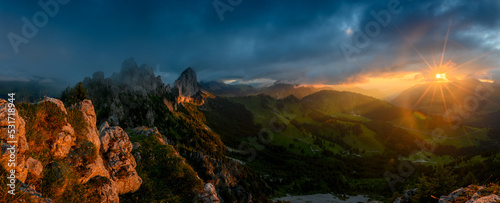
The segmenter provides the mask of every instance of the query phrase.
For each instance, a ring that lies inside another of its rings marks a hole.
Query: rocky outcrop
[[[0,132],[1,150],[0,163],[4,170],[9,171],[12,169],[8,164],[12,154],[15,154],[16,165],[15,168],[16,172],[15,174],[17,179],[24,182],[27,176],[28,172],[25,166],[25,162],[26,158],[25,153],[29,148],[25,135],[25,122],[23,118],[19,114],[15,107],[9,108],[7,100],[0,99]],[[9,133],[12,129],[7,126],[12,125],[8,120],[14,121],[15,130],[14,137],[9,136],[13,133]],[[13,115],[9,115],[9,109],[15,109],[15,113]],[[12,140],[12,143],[7,142]]]
[[[194,96],[200,93],[201,89],[200,90],[200,86],[198,83],[196,74],[191,68],[187,68],[187,69],[183,71],[179,77],[174,83],[174,88],[177,89],[178,97],[178,102],[187,102],[192,100]]]
[[[220,200],[216,191],[215,186],[214,186],[210,183],[206,183],[204,187],[204,192],[205,193],[201,194],[200,198],[203,202],[208,203],[219,203],[220,201]]]
[[[84,176],[79,179],[79,182],[83,184],[83,183],[87,183],[90,179],[99,176],[109,178],[111,178],[109,172],[105,166],[104,167],[104,162],[101,156],[99,155],[94,162],[94,163],[89,164],[86,166],[84,167],[88,170],[87,171]]]
[[[101,142],[101,151],[105,165],[110,174],[111,180],[115,182],[118,194],[124,194],[138,190],[143,180],[138,175],[135,169],[136,165],[135,160],[131,153],[133,144],[129,140],[128,134],[120,127],[116,126],[114,127],[110,127],[105,124],[101,129],[99,137]]]
[[[116,187],[113,182],[107,181],[105,180],[110,180],[102,176],[97,176],[89,180],[89,184],[93,184],[101,182],[99,183],[95,189],[95,195],[97,195],[97,202],[102,203],[119,203],[119,195],[117,191]]]
[[[120,85],[124,85],[131,90],[142,95],[147,96],[151,92],[166,93],[166,87],[162,81],[160,76],[155,76],[154,72],[148,65],[144,64],[139,67],[136,63],[133,58],[129,58],[123,62],[121,72],[117,74],[113,74],[111,77],[116,84]]]
[[[141,127],[139,127],[132,129],[132,132],[136,134],[140,134],[147,137],[152,136],[162,144],[168,144],[168,142],[166,140],[160,133],[156,127],[150,128],[143,126]],[[137,144],[139,144],[138,142]]]
[[[93,74],[92,78],[87,77],[83,80],[82,84],[87,90],[88,97],[93,101],[97,111],[101,112],[97,122],[107,121],[111,126],[120,126],[128,128],[136,127],[141,125],[150,126],[154,126],[155,118],[158,112],[155,112],[152,106],[152,97],[163,99],[169,95],[166,87],[159,76],[155,76],[153,71],[148,65],[137,66],[135,60],[131,58],[124,61],[120,73],[114,73],[109,78],[105,78],[103,72],[97,72]]]
[[[225,191],[229,192],[235,196],[238,200],[238,202],[252,202],[252,196],[251,192],[245,190],[242,186],[237,184],[238,180],[238,177],[242,171],[241,166],[237,163],[233,161],[229,161],[226,163],[220,160],[216,159],[209,155],[205,155],[200,152],[193,152],[184,155],[188,158],[194,162],[192,166],[198,168],[198,173],[205,179],[212,180],[215,187],[217,191]]]
[[[97,118],[95,112],[94,107],[91,100],[86,99],[81,102],[77,103],[77,104],[70,107],[70,109],[74,109],[79,111],[82,112],[86,125],[86,132],[87,130],[86,138],[93,143],[95,147],[96,147],[98,151],[100,148],[100,142],[98,132],[96,125],[97,120],[95,119]]]
[[[492,195],[484,196],[472,202],[477,203],[495,203],[500,202],[500,196],[499,196],[495,194],[490,194]]]
[[[456,202],[479,203],[495,203],[500,201],[500,195],[499,197],[500,191],[499,192],[500,186],[493,184],[489,184],[491,185],[485,186],[470,185],[466,187],[460,188],[452,192],[448,195],[439,197],[439,203]]]
[[[174,85],[172,89],[172,93],[174,96],[177,104],[182,103],[192,103],[198,105],[203,104],[204,98],[210,95],[206,92],[202,91],[201,86],[197,81],[197,77],[195,71],[190,68],[185,69],[174,83]]]
[[[46,102],[50,102],[55,104],[60,110],[66,114],[67,114],[66,108],[65,107],[62,101],[58,99],[53,98],[45,96],[43,100],[37,103],[37,104],[41,104]]]
[[[27,109],[36,108],[43,113],[50,108],[57,108],[63,112],[63,117],[48,117],[52,119],[59,119],[57,126],[50,128],[43,126],[35,126],[39,130],[58,129],[50,132],[54,135],[42,143],[36,143],[31,140],[27,140],[25,129],[27,124],[17,111],[9,110],[7,101],[0,99],[0,144],[2,148],[0,159],[0,164],[6,172],[13,168],[8,166],[11,151],[16,155],[16,179],[22,183],[40,179],[44,176],[45,170],[57,174],[63,171],[74,173],[78,175],[77,184],[88,184],[97,194],[89,194],[98,202],[106,203],[119,202],[118,195],[136,191],[141,186],[142,180],[135,170],[136,163],[134,158],[131,154],[132,146],[126,133],[119,127],[111,127],[106,124],[102,126],[101,131],[97,131],[95,110],[90,100],[85,100],[74,105],[69,108],[82,112],[84,125],[76,131],[69,122],[76,122],[69,119],[69,112],[60,100],[46,97],[43,101],[32,105],[37,105],[49,102],[57,105],[33,107]],[[19,188],[29,202],[52,202],[52,200],[41,195],[33,185],[21,184]],[[42,145],[48,151],[44,158],[58,160],[45,165],[41,161],[25,155],[25,153],[40,152],[29,150],[32,143],[40,146],[31,146],[38,151]],[[58,198],[67,190],[71,180],[63,178],[61,184],[52,191],[52,195]],[[9,124],[14,124],[16,128],[15,137],[10,137]],[[7,141],[15,141],[16,148],[12,148]],[[85,146],[90,147],[84,149],[76,148],[77,141],[78,147]],[[68,174],[60,173],[59,177],[67,177]],[[98,149],[93,151],[93,147],[90,142]],[[15,122],[9,123],[8,117]],[[50,114],[46,116],[62,116]],[[31,174],[29,180],[27,180],[28,174]],[[84,154],[89,152],[96,154]],[[90,159],[93,163],[87,163]],[[30,125],[29,129],[34,128]],[[89,143],[86,145],[81,143]]]
[[[33,174],[37,177],[41,175],[43,168],[43,166],[41,162],[37,160],[32,158],[33,157],[29,157],[26,161],[26,168],[29,170],[27,171]]]
[[[86,125],[85,130],[85,136],[87,140],[91,142],[96,147],[96,151],[97,157],[94,162],[89,164],[85,166],[86,172],[84,176],[79,179],[79,182],[83,184],[88,182],[91,178],[98,177],[103,177],[110,178],[109,172],[104,165],[104,162],[100,154],[100,147],[101,143],[99,139],[99,132],[96,126],[96,116],[95,112],[94,107],[91,100],[86,99],[70,107],[69,109],[79,110],[82,114]]]
[[[62,131],[57,134],[57,138],[54,143],[51,147],[51,153],[56,157],[61,158],[65,158],[71,149],[75,144],[76,139],[75,136],[73,127],[68,123],[66,125],[62,127]]]

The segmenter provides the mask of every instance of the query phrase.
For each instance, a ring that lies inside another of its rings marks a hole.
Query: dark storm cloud
[[[260,1],[243,0],[241,4],[233,7],[233,12],[224,12],[224,21],[220,20],[212,1],[180,1],[176,0],[152,2],[126,1],[73,1],[61,6],[58,13],[48,21],[28,43],[19,45],[19,53],[15,54],[7,37],[8,32],[20,34],[24,16],[30,19],[40,8],[35,1],[1,1],[0,6],[0,71],[18,76],[29,75],[65,79],[72,83],[80,80],[96,71],[103,70],[107,75],[120,70],[121,62],[128,57],[134,57],[139,64],[147,63],[170,84],[184,68],[193,67],[201,80],[237,79],[250,80],[259,78],[308,83],[320,82],[333,84],[349,82],[364,81],[366,76],[383,74],[387,71],[414,71],[422,68],[423,62],[404,37],[430,60],[432,52],[438,56],[451,18],[449,50],[454,55],[468,55],[472,58],[479,54],[491,51],[487,64],[490,69],[498,62],[495,56],[500,48],[500,38],[496,36],[499,27],[500,7],[498,1],[438,1],[430,0],[416,1],[400,0],[401,12],[391,16],[391,25],[381,29],[380,34],[372,38],[368,46],[355,55],[356,61],[348,63],[339,47],[339,42],[352,43],[353,36],[346,33],[348,29],[363,30],[365,25],[375,19],[369,14],[372,10],[376,12],[386,9],[388,1],[359,0],[355,1]],[[10,79],[15,76],[2,76]]]

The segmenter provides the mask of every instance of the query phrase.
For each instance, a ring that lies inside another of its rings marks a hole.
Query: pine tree
[[[80,82],[72,88],[68,87],[61,93],[61,100],[65,103],[69,105],[71,105],[81,101],[88,98],[87,95],[87,90],[83,87],[82,82]]]
[[[414,197],[415,202],[432,202],[437,201],[433,197],[439,197],[443,195],[447,195],[455,189],[457,183],[457,179],[456,175],[454,175],[452,170],[446,168],[440,163],[435,169],[433,174],[430,176],[421,175],[423,176],[419,178],[419,182],[417,185],[418,190],[416,195]]]

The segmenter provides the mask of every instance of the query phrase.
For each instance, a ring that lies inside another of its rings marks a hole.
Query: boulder
[[[200,197],[203,202],[208,203],[219,203],[220,201],[220,200],[216,191],[215,186],[210,183],[206,183],[204,187],[204,192]]]
[[[460,197],[460,195],[464,192],[464,188],[459,188],[448,195],[446,196],[441,196],[439,200],[440,203],[443,202],[450,202],[456,199],[456,198]]]
[[[65,158],[71,149],[75,144],[76,139],[75,135],[74,130],[71,125],[68,122],[66,125],[62,127],[62,131],[57,134],[57,138],[52,146],[51,151],[55,157],[61,158]]]
[[[37,160],[32,158],[33,157],[29,157],[26,161],[26,168],[29,170],[27,171],[37,176],[38,177],[42,173],[43,167],[42,163],[41,162]]]
[[[142,183],[142,179],[138,175],[135,169],[136,165],[136,161],[131,153],[132,149],[132,144],[129,139],[128,135],[122,128],[117,126],[113,127],[106,127],[107,124],[103,124],[99,137],[101,142],[101,153],[106,167],[110,174],[111,180],[115,182],[118,194],[124,194],[129,192],[133,192],[139,189],[139,188]]]
[[[500,196],[499,196],[495,194],[490,194],[492,195],[484,196],[472,202],[475,203],[495,203],[500,201]]]

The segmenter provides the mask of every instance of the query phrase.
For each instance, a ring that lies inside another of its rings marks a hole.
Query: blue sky
[[[0,0],[0,80],[33,80],[41,78],[47,81],[59,81],[73,84],[96,71],[104,71],[106,76],[119,71],[123,60],[133,56],[138,64],[149,64],[166,83],[172,83],[185,68],[192,67],[197,73],[200,80],[279,81],[308,84],[325,84],[364,83],[375,77],[396,77],[406,73],[426,72],[427,66],[421,57],[431,62],[433,56],[439,61],[449,27],[450,31],[444,61],[461,64],[482,55],[482,57],[455,70],[455,75],[481,77],[491,73],[494,80],[500,80],[499,62],[500,46],[500,2],[493,0],[477,1],[393,0],[309,1],[287,0],[232,0],[182,0],[149,1],[111,0],[70,1],[63,5],[58,3],[59,10],[52,17],[46,13],[47,21],[32,38],[24,37],[22,31],[24,17],[33,23],[33,17],[44,9],[36,1]],[[371,22],[379,23],[380,28],[367,43],[348,59],[342,51],[341,44],[354,44],[353,39],[359,33],[366,32],[366,26]],[[382,26],[370,13],[388,10],[388,3],[399,3],[397,7],[400,12],[393,14],[387,26]],[[17,54],[11,43],[9,32],[29,40],[19,45]],[[219,16],[213,2],[233,10],[222,13],[223,21]]]

